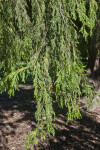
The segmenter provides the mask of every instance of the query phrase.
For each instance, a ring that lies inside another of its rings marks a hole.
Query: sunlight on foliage
[[[40,137],[43,141],[47,135],[55,135],[55,127],[54,123],[55,117],[55,113],[53,107],[53,103],[57,100],[59,107],[64,108],[62,107],[66,106],[66,112],[68,119],[73,119],[82,118],[79,109],[80,97],[85,94],[90,102],[93,96],[91,88],[89,88],[86,76],[83,72],[85,71],[83,64],[81,61],[80,53],[81,49],[78,49],[79,41],[80,37],[87,39],[88,35],[92,35],[92,30],[95,24],[96,16],[97,4],[95,0],[74,0],[76,1],[70,0],[32,0],[0,0],[0,74],[0,92],[8,91],[9,95],[14,95],[14,91],[18,89],[19,81],[25,82],[28,76],[31,75],[33,80],[34,93],[37,103],[37,110],[35,114],[36,120],[38,124],[38,128],[31,133],[26,137],[25,144],[26,150],[30,144],[34,150],[34,145],[38,143],[37,137]],[[53,94],[55,95],[55,99],[53,98]]]

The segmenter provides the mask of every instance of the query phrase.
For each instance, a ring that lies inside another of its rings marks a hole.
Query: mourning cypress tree
[[[34,93],[37,103],[35,116],[39,127],[26,137],[25,146],[28,150],[28,143],[32,144],[32,148],[37,142],[37,136],[40,136],[42,140],[48,135],[55,134],[55,127],[54,125],[55,113],[53,109],[53,104],[56,100],[59,105],[62,109],[66,105],[66,111],[68,119],[74,119],[81,118],[79,107],[80,98],[83,93],[87,96],[87,104],[91,99],[93,95],[91,90],[87,82],[86,75],[82,73],[84,72],[84,67],[81,61],[80,50],[78,47],[80,38],[87,39],[88,35],[92,35],[92,30],[95,24],[96,16],[97,4],[95,0],[66,0],[27,0],[0,0],[0,75],[0,92],[7,91],[10,96],[14,95],[14,91],[18,89],[19,79],[20,77],[24,83],[26,79],[31,74],[33,81]],[[53,98],[53,92],[56,98]]]

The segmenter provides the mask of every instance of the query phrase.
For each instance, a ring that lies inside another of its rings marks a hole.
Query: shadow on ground
[[[35,119],[34,114],[36,110],[36,102],[34,99],[33,94],[33,90],[32,86],[26,85],[22,86],[21,84],[20,88],[20,91],[15,93],[15,96],[10,99],[9,98],[4,92],[0,97],[0,150],[23,150],[25,149],[23,145],[27,134],[31,132],[37,125]],[[100,148],[100,114],[98,117],[98,111],[94,113],[87,113],[84,111],[82,111],[82,119],[73,121],[74,120],[70,120],[68,124],[66,124],[67,120],[66,113],[66,109],[62,110],[58,109],[57,105],[55,105],[56,117],[56,121],[55,123],[58,129],[57,131],[56,129],[56,133],[55,137],[52,137],[52,136],[42,143],[43,142],[39,142],[39,145],[35,147],[35,150],[79,150],[99,150]],[[99,117],[99,121],[95,118]]]

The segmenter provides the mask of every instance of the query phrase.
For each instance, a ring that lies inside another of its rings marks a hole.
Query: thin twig
[[[59,0],[60,12],[63,19],[64,23],[66,23],[65,20],[65,16],[64,16],[62,11],[61,4],[60,0]]]
[[[36,58],[35,62],[33,66],[36,64],[37,60],[42,49],[45,44],[46,39],[48,31],[48,25],[47,28],[44,39],[43,45],[41,46]],[[46,20],[46,24],[47,26],[47,22]]]

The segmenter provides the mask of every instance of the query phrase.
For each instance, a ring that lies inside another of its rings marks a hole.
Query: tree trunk
[[[89,40],[89,47],[90,47],[88,51],[89,56],[88,61],[88,71],[89,81],[91,80],[94,85],[96,89],[98,89],[100,85],[100,4],[99,7],[97,14],[97,19],[95,27],[93,31],[93,35],[92,36]]]

